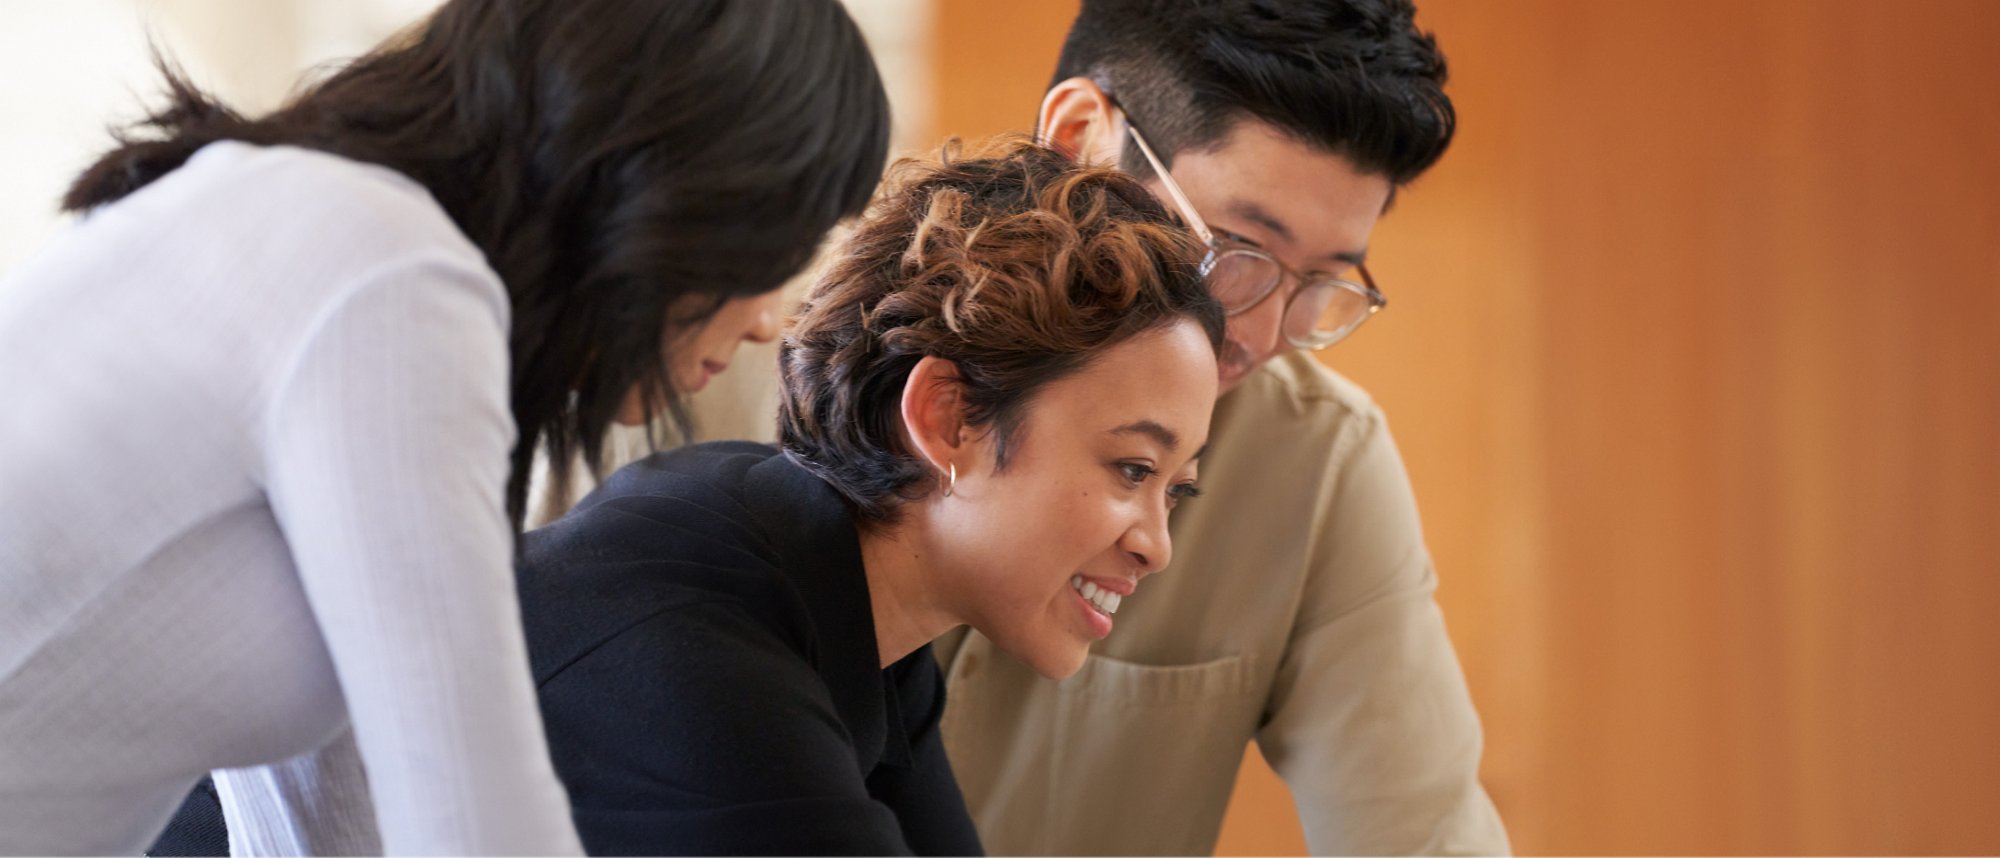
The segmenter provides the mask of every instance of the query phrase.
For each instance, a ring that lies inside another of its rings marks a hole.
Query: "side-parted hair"
[[[1084,168],[1059,153],[1011,135],[965,157],[899,161],[890,171],[890,181],[792,319],[781,345],[780,441],[787,453],[839,489],[866,523],[894,522],[900,504],[922,499],[936,483],[936,474],[905,446],[900,410],[905,383],[916,364],[927,355],[951,361],[958,371],[967,427],[994,433],[997,469],[1004,469],[1030,402],[1040,389],[1084,368],[1112,346],[1184,319],[1196,321],[1216,348],[1221,344],[1225,317],[1198,273],[1204,249],[1138,181],[1109,168]]]
[[[483,255],[510,292],[511,408],[518,432],[506,507],[519,527],[535,450],[545,443],[557,485],[567,485],[572,460],[597,470],[607,429],[630,391],[638,389],[650,413],[666,406],[686,428],[662,346],[693,330],[728,299],[768,292],[802,269],[834,223],[863,209],[887,161],[888,104],[876,67],[857,28],[837,0],[449,0],[428,19],[305,89],[275,113],[251,119],[229,110],[163,60],[168,105],[118,136],[118,145],[75,180],[63,203],[72,212],[109,204],[175,170],[205,144],[222,140],[305,147],[393,169],[422,184]]]
[[[1362,173],[1386,176],[1396,188],[1411,182],[1439,159],[1450,144],[1457,124],[1453,105],[1443,91],[1448,69],[1432,35],[1417,30],[1411,0],[1084,0],[1063,46],[1052,85],[1074,77],[1089,78],[1120,103],[1169,167],[1180,150],[1202,151],[1221,142],[1241,119],[1259,119],[1307,145],[1349,159]],[[1153,172],[1135,146],[1127,141],[1120,166],[1143,178]]]

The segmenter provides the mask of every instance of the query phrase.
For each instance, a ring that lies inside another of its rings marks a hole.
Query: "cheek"
[[[1012,551],[1026,555],[1022,559],[1032,562],[1038,587],[1050,580],[1064,581],[1095,557],[1111,548],[1120,533],[1118,525],[1122,510],[1118,500],[1101,489],[1080,487],[1073,484],[1037,492],[1010,510]]]
[[[1266,349],[1276,338],[1283,316],[1286,296],[1281,290],[1256,306],[1227,320],[1226,338],[1256,353]]]
[[[749,337],[759,325],[759,319],[765,311],[764,301],[742,301],[725,306],[702,334],[704,348],[713,349],[734,345]]]
[[[713,349],[717,335],[713,324],[695,333],[670,352],[669,363],[677,365],[697,365],[704,355]]]
[[[738,321],[725,315],[716,315],[704,322],[702,326],[668,346],[669,364],[699,365],[702,358],[716,351],[723,342],[733,342],[737,337],[735,332],[741,327]]]
[[[1061,519],[1066,531],[1065,543],[1084,560],[1109,550],[1123,529],[1121,523],[1125,517],[1126,507],[1119,499],[1104,491],[1075,494],[1069,508]]]

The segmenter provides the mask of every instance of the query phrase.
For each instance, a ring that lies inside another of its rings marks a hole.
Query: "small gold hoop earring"
[[[955,463],[948,463],[948,482],[943,493],[943,497],[952,497],[955,491],[956,475],[956,470]]]

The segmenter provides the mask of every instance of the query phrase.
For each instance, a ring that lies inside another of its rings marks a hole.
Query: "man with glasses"
[[[1210,854],[1246,745],[1253,740],[1291,788],[1314,854],[1503,854],[1510,849],[1500,819],[1476,778],[1482,740],[1478,720],[1433,596],[1436,584],[1406,474],[1380,411],[1359,388],[1322,366],[1310,352],[1337,343],[1386,304],[1364,263],[1370,234],[1395,193],[1441,157],[1455,130],[1442,57],[1404,0],[1084,0],[1038,118],[1041,138],[1090,162],[1115,164],[1143,178],[1209,247],[1206,276],[1231,315],[1211,444],[1202,466],[1203,495],[1173,512],[1173,565],[1120,604],[1115,628],[1076,677],[1059,684],[1043,680],[974,633],[938,643],[951,694],[944,725],[954,766],[988,849],[995,854]]]

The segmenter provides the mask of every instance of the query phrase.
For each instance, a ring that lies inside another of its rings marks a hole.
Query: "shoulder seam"
[[[552,669],[545,678],[536,680],[535,684],[538,691],[557,679],[570,668],[635,628],[658,619],[665,615],[703,606],[740,604],[740,600],[734,600],[711,595],[659,608],[638,616],[606,633],[571,657]]]

